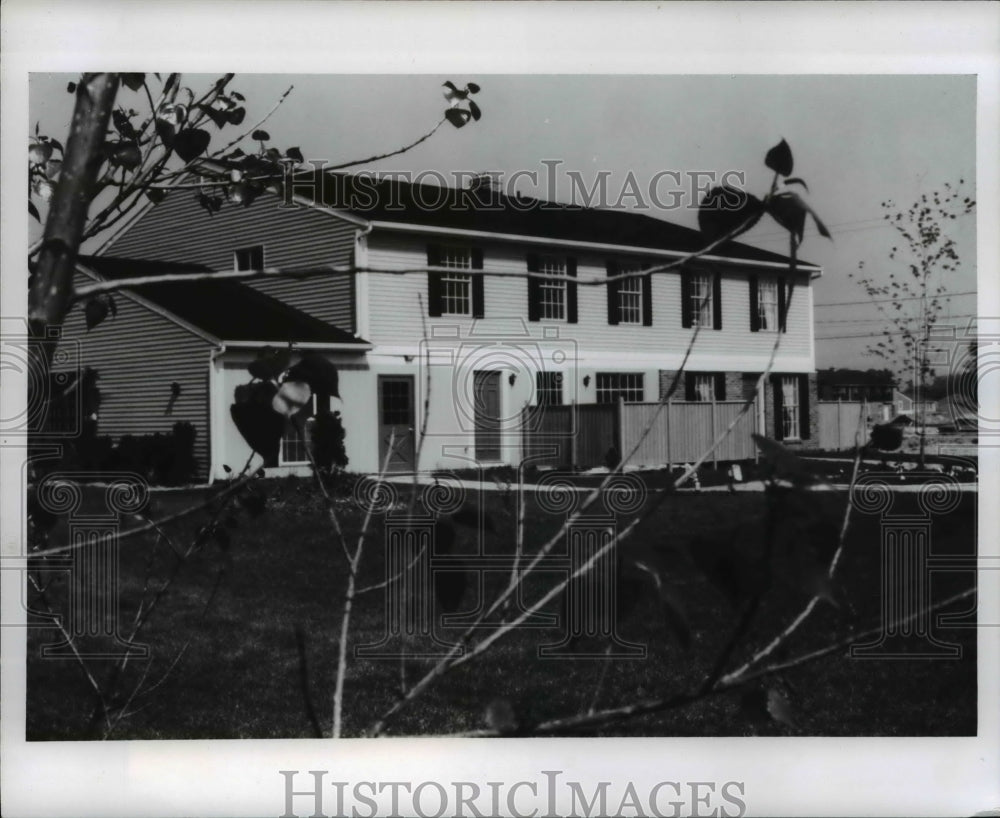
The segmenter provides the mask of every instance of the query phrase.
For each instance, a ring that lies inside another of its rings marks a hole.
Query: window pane
[[[712,326],[713,322],[712,293],[712,277],[707,274],[698,274],[691,277],[689,310],[692,326]]]
[[[251,270],[260,270],[264,268],[264,250],[263,245],[257,245],[252,247],[237,249],[235,252],[235,258],[236,268],[238,271]]]
[[[644,398],[644,373],[597,373],[597,403],[616,403],[621,397],[626,402],[642,402]]]
[[[759,319],[760,330],[778,330],[778,292],[776,279],[760,279],[758,286],[758,302],[757,307]]]
[[[471,315],[471,276],[464,273],[447,273],[442,276],[442,315]],[[447,247],[442,249],[441,266],[458,270],[472,269],[471,251],[467,248],[453,247]]]
[[[799,409],[798,376],[783,376],[781,380],[782,400],[782,430],[784,438],[800,438],[799,419]]]
[[[566,280],[539,279],[539,288],[541,319],[565,320]],[[566,273],[565,261],[561,259],[549,258],[544,258],[540,261],[539,272],[544,274],[565,277]]]
[[[536,403],[539,405],[562,405],[562,373],[556,372],[538,372],[536,375]]]
[[[618,283],[619,311],[619,324],[641,324],[643,320],[642,311],[642,280],[638,275],[633,277],[621,279]],[[627,274],[639,272],[641,268],[637,265],[620,267],[619,274]]]

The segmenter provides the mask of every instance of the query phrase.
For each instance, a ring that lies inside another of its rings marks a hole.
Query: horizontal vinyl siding
[[[200,479],[207,478],[210,451],[208,374],[211,343],[121,294],[115,294],[117,315],[87,332],[81,305],[75,306],[66,319],[58,351],[62,353],[54,369],[72,370],[89,366],[97,371],[101,401],[98,420],[98,434],[118,438],[127,434],[136,435],[170,431],[177,421],[191,422],[197,430],[194,454],[197,459]],[[166,414],[171,395],[171,384],[176,381],[182,388],[170,414]],[[87,283],[90,279],[77,276],[77,284]]]
[[[590,353],[683,353],[695,330],[681,326],[681,275],[671,272],[653,275],[653,326],[608,325],[605,286],[578,286],[578,324],[553,321],[527,322],[527,279],[487,277],[485,283],[485,319],[477,323],[476,334],[507,333],[511,318],[522,318],[533,335],[542,333],[540,327],[557,326],[559,337],[574,341],[581,358]],[[748,274],[730,269],[722,272],[722,330],[703,328],[699,333],[694,353],[707,355],[752,357],[762,369],[771,353],[776,336],[775,332],[750,332]],[[370,274],[370,340],[377,344],[416,344],[422,337],[421,316],[417,305],[419,293],[427,305],[427,279],[425,274],[392,275]],[[376,231],[369,236],[369,263],[372,267],[403,268],[426,265],[426,244],[448,242],[444,239],[392,235]],[[811,289],[802,276],[797,283],[776,362],[780,366],[782,359],[812,357],[810,317],[812,305]],[[485,270],[525,273],[527,248],[503,243],[482,243]],[[608,258],[628,262],[628,257],[576,252],[579,279],[605,277]],[[472,319],[447,317],[429,319],[429,326],[458,325],[464,335],[471,327]],[[625,370],[629,358],[622,357]],[[553,254],[566,255],[565,249]]]
[[[175,190],[160,204],[152,208],[105,250],[104,255],[167,261],[199,263],[218,270],[234,270],[234,250],[263,243],[266,267],[300,269],[325,265],[348,266],[353,260],[355,226],[310,207],[281,208],[278,197],[265,193],[249,207],[228,203],[217,213],[210,215],[199,206],[191,190]],[[350,332],[355,332],[352,276],[331,273],[302,280],[288,279],[254,280],[248,284],[301,310]]]

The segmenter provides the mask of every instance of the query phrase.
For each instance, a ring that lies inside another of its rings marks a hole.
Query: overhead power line
[[[853,306],[901,301],[919,300],[924,296],[911,296],[909,297],[888,298],[880,299],[870,299],[857,301],[832,302],[820,304],[813,304],[817,308],[835,307],[846,306]],[[977,291],[964,291],[964,292],[932,294],[927,295],[929,299],[942,299],[961,296],[978,295]]]

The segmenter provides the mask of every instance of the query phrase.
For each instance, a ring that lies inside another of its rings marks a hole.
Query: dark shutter
[[[712,285],[713,329],[718,330],[722,330],[722,312],[721,289],[721,273],[715,273],[712,280]]]
[[[799,375],[799,404],[800,416],[799,420],[800,432],[800,439],[805,440],[810,439],[810,417],[809,394],[809,380],[808,375]]]
[[[541,312],[541,280],[530,276],[528,278],[528,317],[529,321],[539,321]],[[527,256],[527,269],[529,273],[535,272],[539,272],[539,255],[530,252]]]
[[[644,326],[652,326],[652,289],[653,281],[652,274],[642,277],[642,322]]]
[[[726,401],[726,379],[724,373],[716,373],[715,376],[714,392],[716,401]]]
[[[484,276],[482,272],[483,268],[483,251],[479,248],[473,248],[471,251],[471,259],[472,269],[480,272],[471,274],[472,308],[472,318],[484,318]]]
[[[783,440],[783,425],[782,421],[783,407],[783,398],[781,386],[781,376],[771,375],[771,382],[773,395],[774,417],[774,436],[776,440]]]
[[[697,400],[695,388],[695,373],[691,372],[685,372],[685,401],[693,401]]]
[[[777,279],[778,301],[778,315],[779,329],[782,333],[786,331],[786,280],[784,276]]]
[[[681,277],[681,299],[682,327],[689,328],[693,326],[691,308],[690,304],[691,296],[691,278],[690,273],[682,270]]]
[[[442,316],[442,298],[443,290],[441,278],[442,273],[428,272],[428,314],[432,317]],[[442,251],[440,245],[430,244],[427,248],[427,263],[429,267],[441,266]]]
[[[618,279],[607,283],[607,316],[609,325],[617,325],[619,322],[619,298],[618,294],[619,290],[619,284]],[[618,275],[618,266],[616,262],[612,261],[607,261],[607,276],[612,277]]]
[[[749,282],[749,305],[750,327],[751,332],[756,332],[760,331],[759,295],[758,291],[759,289],[758,278],[754,275],[750,275],[748,280]]]
[[[568,323],[578,323],[577,297],[577,285],[576,281],[577,273],[577,260],[571,256],[566,259],[566,273],[567,277],[566,294],[566,314]]]

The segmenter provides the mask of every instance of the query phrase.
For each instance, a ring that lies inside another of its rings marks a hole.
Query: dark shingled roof
[[[487,186],[476,191],[412,183],[396,179],[328,172],[318,178],[319,172],[312,171],[293,176],[294,193],[330,207],[347,211],[363,219],[548,238],[694,253],[706,244],[701,232],[634,211],[574,206],[524,197],[509,197]],[[748,260],[787,263],[789,257],[736,242],[730,242],[712,251],[711,255]],[[803,266],[816,266],[800,259]]]
[[[133,292],[161,307],[179,318],[224,341],[245,341],[367,344],[367,342],[339,328],[305,313],[237,281],[227,280],[198,279],[190,282],[176,281],[137,287]],[[203,265],[131,259],[109,256],[81,256],[78,262],[106,279],[188,272],[211,271]]]

